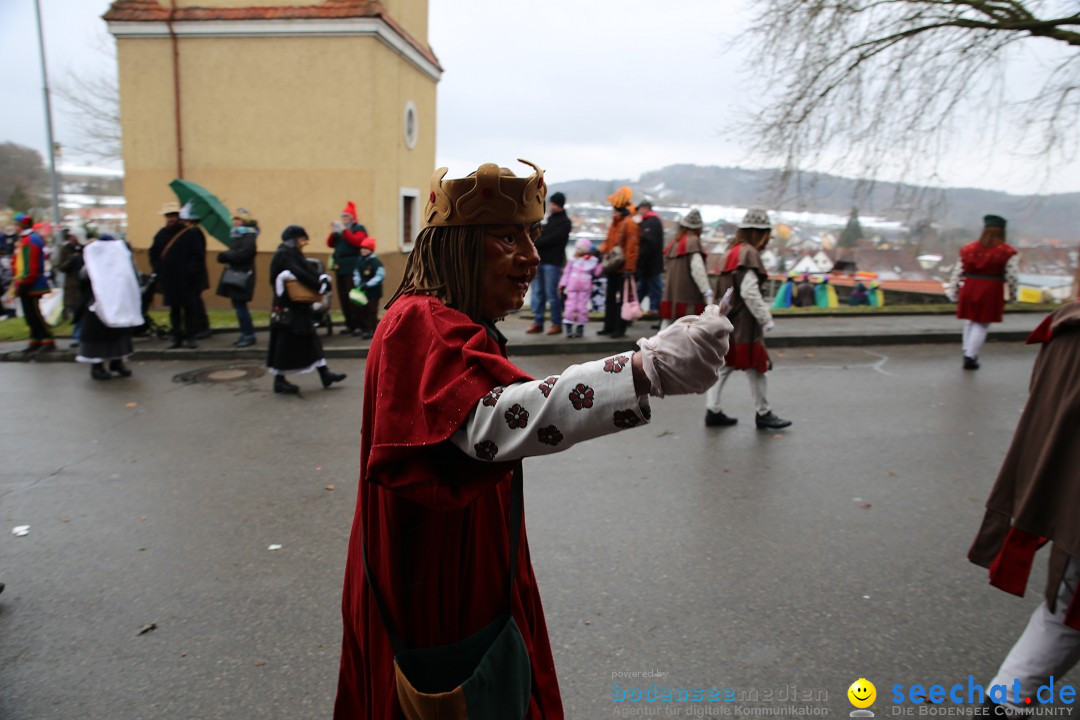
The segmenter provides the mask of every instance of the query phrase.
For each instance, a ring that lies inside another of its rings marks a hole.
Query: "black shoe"
[[[109,364],[109,370],[121,377],[129,377],[132,375],[132,371],[125,366],[122,360],[112,360]]]
[[[722,412],[714,412],[708,409],[705,418],[705,425],[709,427],[733,426],[737,423],[739,419],[727,416]]]
[[[38,352],[41,353],[56,351],[56,347],[54,343],[50,342],[39,346]]]
[[[276,375],[274,381],[273,390],[275,394],[299,394],[300,388],[286,380],[284,376],[280,375]]]
[[[364,332],[360,329],[356,329],[351,331],[350,332],[353,337],[362,337]]]
[[[195,340],[187,340],[183,345],[188,349],[197,349],[198,346]]]
[[[174,339],[171,344],[166,348],[172,350],[176,349],[180,349],[184,346],[182,340],[178,339]]]
[[[373,337],[373,333],[365,331],[360,333],[360,338],[366,340],[371,340]]]
[[[661,328],[661,322],[657,322],[651,325],[650,324],[650,329],[655,330],[660,330]]]
[[[104,363],[94,363],[91,367],[90,375],[95,380],[110,380],[112,376],[105,368]]]
[[[29,345],[20,351],[21,354],[26,355],[32,354],[38,352],[41,348],[37,345]]]
[[[328,367],[323,366],[318,368],[322,384],[324,388],[329,388],[332,384],[343,381],[348,377],[345,373],[335,373],[330,371]]]
[[[233,343],[234,347],[239,348],[243,348],[255,345],[256,341],[255,337],[242,337]]]
[[[207,339],[212,336],[212,330],[208,329],[196,333],[194,337],[196,340]]]
[[[611,331],[606,329],[602,329],[597,331],[597,335],[608,335],[612,332]]]
[[[963,370],[975,370],[979,369],[980,365],[977,359],[978,358],[974,358],[965,356],[963,360]]]
[[[755,420],[757,429],[781,429],[793,425],[791,421],[780,418],[771,411],[764,414],[757,414]]]

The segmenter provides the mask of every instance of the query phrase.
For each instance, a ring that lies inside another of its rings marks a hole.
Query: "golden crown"
[[[518,159],[522,163],[528,165],[535,171],[529,177],[519,178],[509,170],[492,163],[485,163],[464,179],[443,180],[448,171],[445,167],[438,169],[431,178],[431,191],[425,209],[426,222],[430,226],[521,224],[528,225],[543,219],[547,189],[543,176],[544,171],[529,161]]]

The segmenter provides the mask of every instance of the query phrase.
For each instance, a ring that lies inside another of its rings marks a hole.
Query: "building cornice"
[[[373,37],[398,54],[419,70],[436,82],[440,79],[443,69],[432,52],[421,46],[390,19],[382,17],[352,17],[327,19],[255,19],[233,20],[177,20],[172,23],[172,30],[178,38],[299,37]],[[168,23],[164,21],[147,21],[107,20],[108,30],[116,39],[165,39],[171,37]]]

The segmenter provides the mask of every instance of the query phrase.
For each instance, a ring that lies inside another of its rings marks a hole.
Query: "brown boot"
[[[537,334],[543,332],[543,326],[540,324],[534,323],[524,332],[527,334]]]
[[[562,328],[558,325],[554,325],[545,333],[548,335],[558,335],[562,333]]]

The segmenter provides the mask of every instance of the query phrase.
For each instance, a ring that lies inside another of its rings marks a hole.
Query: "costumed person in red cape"
[[[489,717],[510,720],[564,717],[546,625],[521,514],[521,462],[524,457],[559,452],[578,442],[649,423],[649,397],[702,392],[716,380],[732,326],[714,306],[638,343],[640,350],[568,367],[563,374],[534,379],[510,362],[495,322],[520,307],[540,261],[534,245],[547,196],[542,170],[527,162],[535,171],[523,179],[492,163],[463,178],[445,181],[446,167],[434,173],[425,213],[426,228],[419,233],[401,281],[375,334],[366,363],[359,488],[343,588],[343,649],[334,718],[338,720],[436,717]]]
[[[1080,526],[1076,515],[1080,504],[1080,443],[1076,434],[1080,423],[1080,303],[1074,302],[1055,310],[1029,337],[1028,344],[1042,343],[1033,369],[1029,397],[1003,465],[986,504],[986,515],[968,556],[971,561],[989,569],[991,585],[1022,597],[1036,552],[1045,542],[1052,542],[1044,599],[988,687],[1004,684],[1008,689],[1008,699],[992,698],[995,703],[1027,710],[1039,687],[1063,676],[1080,660],[1080,601],[1075,593],[1080,576]],[[1014,682],[1020,683],[1019,697],[1014,695]]]
[[[700,212],[693,208],[679,223],[674,239],[665,249],[663,255],[666,259],[666,274],[660,306],[661,327],[667,327],[675,318],[692,313],[699,313],[712,301],[713,291],[709,285],[705,261],[705,253],[701,244],[701,233],[704,226]]]
[[[730,347],[719,381],[708,391],[705,424],[711,427],[736,425],[738,419],[726,415],[721,411],[720,398],[725,382],[735,370],[743,370],[747,375],[756,410],[755,424],[758,429],[780,429],[792,425],[791,421],[780,418],[771,411],[766,395],[766,372],[772,367],[764,342],[764,335],[775,326],[767,303],[762,296],[762,288],[767,280],[767,274],[761,260],[760,252],[765,248],[771,236],[772,226],[766,210],[758,208],[750,208],[738,226],[733,242],[725,254],[714,292],[715,297],[722,298],[729,289],[733,289],[729,317],[734,326]]]
[[[959,259],[945,288],[948,300],[958,303],[957,317],[964,320],[963,339],[963,369],[974,370],[979,368],[978,356],[987,336],[989,324],[1002,321],[1005,302],[1005,287],[1008,287],[1010,301],[1015,301],[1018,295],[1019,273],[1019,262],[1016,250],[1006,243],[1006,219],[995,215],[985,215],[982,235],[977,241],[967,244],[960,250]]]

